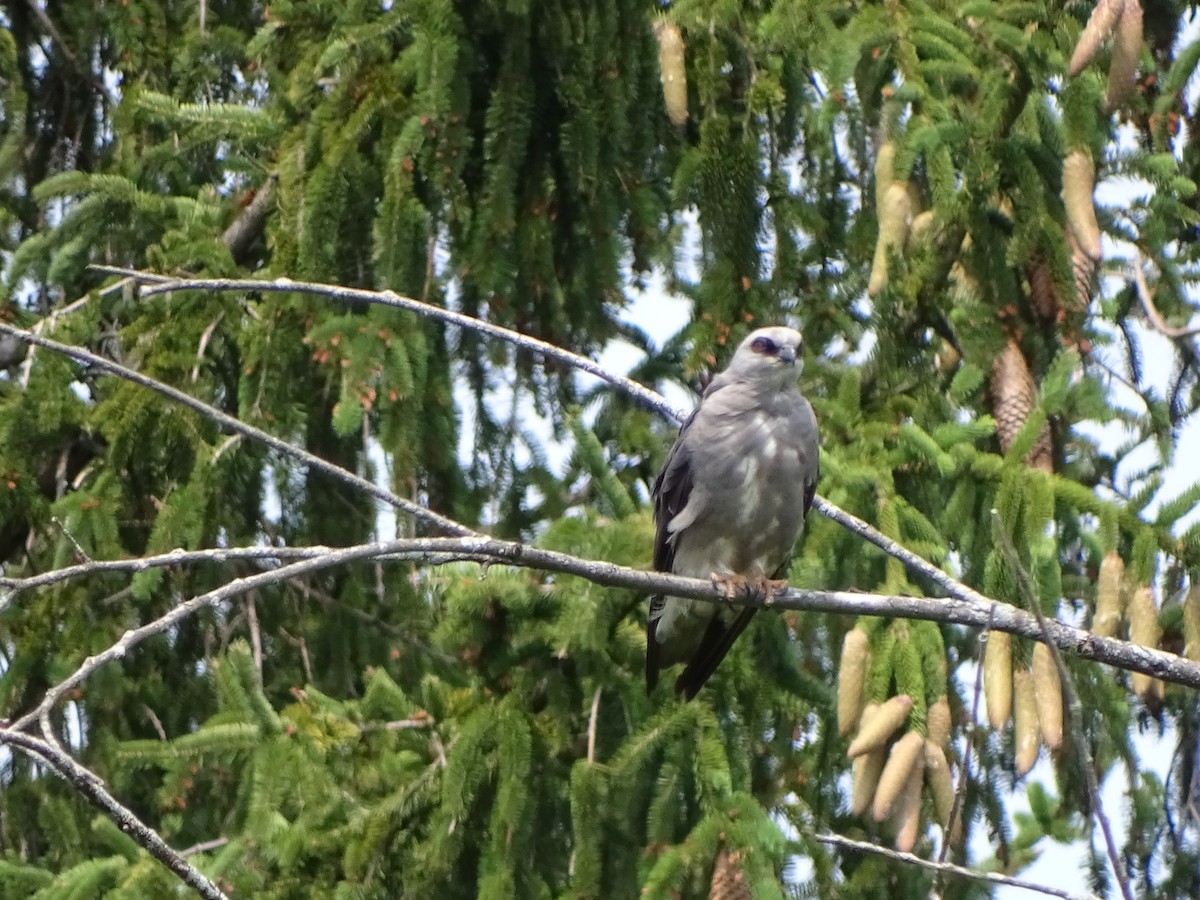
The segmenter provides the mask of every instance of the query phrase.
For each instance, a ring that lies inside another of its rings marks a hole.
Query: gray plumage
[[[743,579],[760,586],[785,574],[815,492],[819,469],[818,430],[813,410],[797,386],[802,340],[800,333],[784,326],[758,329],[743,340],[727,369],[712,379],[698,406],[681,429],[653,489],[655,522],[654,569],[699,578]],[[700,690],[756,611],[685,599],[652,597],[648,629],[646,672],[648,693],[656,687],[660,670],[678,662],[687,663],[674,688],[690,700]]]

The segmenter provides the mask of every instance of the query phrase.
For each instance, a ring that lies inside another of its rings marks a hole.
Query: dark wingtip
[[[652,617],[648,623],[645,665],[646,692],[647,696],[651,695],[657,686],[659,677],[659,666],[658,655],[659,647],[656,640],[656,621]]]
[[[680,675],[676,681],[675,686],[675,692],[677,697],[682,696],[684,702],[689,702],[695,698],[704,682],[696,683],[691,679],[689,679],[687,669]]]

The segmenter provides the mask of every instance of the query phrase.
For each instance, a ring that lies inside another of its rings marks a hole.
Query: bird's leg
[[[778,595],[786,591],[790,585],[786,579],[774,580],[761,575],[753,578],[735,574],[714,573],[710,576],[713,584],[721,589],[727,602],[741,596],[768,606],[772,605]]]

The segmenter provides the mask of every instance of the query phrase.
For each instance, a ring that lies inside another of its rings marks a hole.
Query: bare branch
[[[927,577],[944,590],[950,597],[972,603],[993,603],[991,599],[967,586],[932,564],[883,534],[864,521],[838,507],[822,497],[816,495],[812,507],[829,519],[851,532],[863,538],[913,570]]]
[[[597,686],[595,690],[591,706],[587,736],[587,761],[589,765],[593,764],[595,759],[595,749],[596,733],[598,721],[598,713],[602,690],[602,686]]]
[[[377,556],[394,550],[405,541],[369,544],[329,551],[315,558],[302,560],[268,571],[232,580],[214,590],[185,601],[164,615],[142,626],[125,632],[118,641],[103,651],[87,658],[76,671],[49,690],[36,708],[12,722],[13,729],[22,729],[46,715],[65,695],[84,682],[91,673],[106,663],[122,658],[128,651],[148,638],[165,631],[178,622],[196,612],[260,587],[280,582],[302,574]]]
[[[128,631],[113,646],[85,660],[78,669],[48,692],[36,708],[17,720],[13,727],[24,728],[43,715],[99,667],[118,658],[149,637],[161,633],[192,613],[252,590],[296,578],[307,573],[357,561],[383,559],[434,564],[462,561],[515,566],[579,576],[596,584],[633,590],[642,594],[662,594],[734,605],[919,619],[999,630],[1044,642],[1086,658],[1200,689],[1200,665],[1169,653],[1094,634],[1051,619],[1042,626],[1032,614],[986,597],[980,602],[848,592],[819,591],[791,588],[766,603],[756,596],[741,595],[728,600],[723,589],[709,581],[640,570],[601,561],[585,560],[562,553],[481,537],[403,539],[330,550],[274,569],[234,580],[217,589],[191,599],[144,626]]]
[[[590,374],[617,387],[650,409],[676,421],[684,418],[662,396],[630,379],[610,372],[588,358],[527,335],[463,314],[397,294],[391,290],[375,291],[322,283],[294,281],[285,277],[271,280],[204,278],[179,278],[119,267],[92,265],[93,270],[134,278],[144,285],[143,296],[149,296],[183,290],[302,293],[327,297],[342,302],[377,304],[412,311],[422,316],[494,337],[546,359],[552,359]]]
[[[187,857],[222,847],[229,843],[229,839],[226,836],[213,839],[197,843],[179,852],[180,856]]]
[[[12,746],[47,765],[67,781],[137,843],[179,877],[198,894],[208,900],[228,900],[227,896],[211,881],[162,840],[158,834],[146,825],[131,811],[118,802],[106,789],[101,779],[52,744],[21,732],[15,727],[9,728],[0,727],[0,743]]]
[[[1169,326],[1157,309],[1142,266],[1143,258],[1139,255],[1138,262],[1132,268],[1136,293],[1143,310],[1153,329],[1169,338],[1176,339],[1191,337],[1200,334],[1200,326],[1185,327],[1181,328]]]
[[[64,344],[0,322],[0,334],[8,334],[33,345],[57,352],[81,362],[154,391],[202,415],[226,429],[257,440],[274,450],[325,473],[415,517],[427,521],[447,533],[461,535],[475,533],[466,526],[400,497],[372,482],[242,421],[171,386],[77,346]]]
[[[1081,702],[1059,648],[1049,638],[1049,622],[1042,612],[1040,596],[1031,578],[1024,566],[997,510],[991,510],[993,531],[1001,550],[1016,576],[1018,587],[1027,605],[1033,612],[1056,667],[1063,691],[1066,697],[1068,714],[1067,723],[1084,776],[1091,807],[1102,832],[1110,865],[1121,889],[1124,900],[1133,900],[1133,894],[1122,864],[1111,826],[1102,804],[1100,788],[1083,727]]]
[[[301,548],[260,546],[256,547],[218,548],[193,551],[175,550],[162,554],[137,558],[102,561],[90,561],[23,578],[0,577],[0,589],[8,592],[0,598],[0,612],[4,609],[13,598],[23,592],[75,578],[88,577],[104,573],[125,571],[136,573],[151,569],[191,563],[272,560],[304,559],[322,555],[332,548],[320,546]]]
[[[811,836],[819,842],[849,850],[869,853],[946,874],[981,882],[1012,887],[1070,900],[1101,900],[1093,894],[1076,893],[994,873],[980,871],[945,862],[930,861],[911,853],[903,852],[869,842],[856,840],[832,833],[818,833]]]

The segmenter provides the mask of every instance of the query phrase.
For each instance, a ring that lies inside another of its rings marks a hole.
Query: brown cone
[[[1052,322],[1057,319],[1062,307],[1050,264],[1040,253],[1032,259],[1026,274],[1030,284],[1030,302],[1034,312],[1042,321]]]
[[[1075,285],[1075,290],[1071,309],[1076,312],[1085,312],[1090,304],[1095,288],[1095,280],[1098,269],[1098,265],[1083,249],[1075,237],[1073,232],[1068,229],[1067,234],[1068,245],[1071,252],[1071,262]]]
[[[710,891],[709,900],[752,900],[752,894],[738,863],[739,851],[730,852],[724,845],[720,850],[714,867]]]
[[[998,435],[1002,451],[1007,453],[1019,431],[1035,405],[1037,389],[1022,352],[1014,340],[1010,339],[1007,345],[994,362],[991,383],[991,390]],[[1053,471],[1049,428],[1044,426],[1026,460],[1028,464],[1048,473]]]

